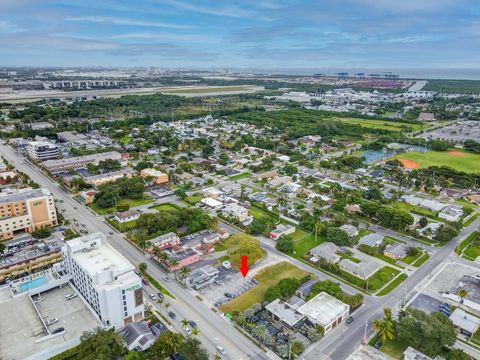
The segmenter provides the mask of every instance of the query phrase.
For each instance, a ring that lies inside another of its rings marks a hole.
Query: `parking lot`
[[[421,294],[411,303],[410,307],[420,310],[424,311],[425,313],[430,314],[434,312],[439,311],[440,306],[445,302],[433,297],[429,296],[425,294]]]
[[[480,136],[480,124],[476,121],[464,121],[458,123],[430,131],[428,131],[421,137],[426,137],[432,139],[447,139],[450,141],[459,142],[463,142],[468,139],[477,140]]]
[[[0,313],[2,317],[2,325],[0,329],[0,344],[9,346],[0,346],[0,359],[24,359],[37,353],[37,358],[48,358],[78,343],[80,337],[84,331],[91,330],[100,325],[79,297],[68,301],[64,300],[66,295],[73,293],[72,289],[68,286],[62,289],[57,288],[41,294],[44,300],[35,305],[27,294],[13,298],[10,294],[8,288],[0,288]],[[65,332],[60,335],[50,336],[43,324],[41,318],[47,319],[57,317],[59,321],[47,328],[51,331],[59,327],[65,327]]]
[[[207,301],[212,305],[220,306],[220,305],[229,301],[233,298],[238,296],[252,288],[256,285],[250,277],[244,278],[238,270],[231,268],[230,270],[223,267],[218,267],[220,272],[215,283],[209,287],[199,290],[199,294]],[[229,297],[225,295],[227,293]]]

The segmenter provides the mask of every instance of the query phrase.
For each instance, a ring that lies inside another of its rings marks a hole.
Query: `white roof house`
[[[345,224],[339,227],[339,228],[347,233],[350,237],[354,237],[358,235],[359,231],[355,226],[349,224]]]
[[[479,318],[468,313],[459,308],[457,308],[450,316],[449,318],[453,323],[456,327],[473,335],[478,329],[480,325],[480,320]]]
[[[383,236],[376,233],[372,233],[364,236],[358,241],[358,245],[359,244],[367,245],[373,247],[380,246],[382,243],[384,239],[384,237]]]
[[[463,215],[464,211],[463,211],[462,207],[455,205],[450,205],[446,207],[438,214],[438,217],[444,219],[448,221],[454,222],[460,220],[460,219]]]
[[[316,258],[322,258],[330,262],[335,263],[339,261],[341,257],[336,253],[340,250],[337,245],[331,242],[325,242],[321,244],[310,250],[310,254],[314,256]]]
[[[325,292],[321,292],[298,309],[298,312],[305,315],[312,323],[320,325],[325,329],[325,334],[331,330],[349,315],[350,306]]]
[[[222,206],[222,202],[219,201],[211,197],[207,197],[202,199],[201,202],[207,206],[214,209],[219,207]]]

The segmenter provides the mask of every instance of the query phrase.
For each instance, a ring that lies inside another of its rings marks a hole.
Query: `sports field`
[[[453,151],[445,152],[429,151],[424,153],[416,152],[407,152],[398,154],[394,157],[402,162],[406,168],[423,168],[433,166],[446,166],[461,171],[469,173],[480,173],[480,154],[458,151]]]
[[[359,125],[366,128],[385,130],[395,132],[406,131],[416,131],[421,130],[425,127],[426,128],[430,126],[428,125],[425,126],[421,124],[414,124],[403,122],[398,122],[383,120],[361,119],[357,118],[339,117],[334,119],[350,124]]]

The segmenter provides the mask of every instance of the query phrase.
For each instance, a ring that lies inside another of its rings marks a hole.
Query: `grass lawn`
[[[419,267],[423,265],[430,257],[429,254],[424,254],[423,256],[414,263],[413,264],[414,267]]]
[[[408,130],[410,129],[415,131],[422,130],[423,125],[389,121],[385,120],[364,119],[352,118],[347,118],[339,117],[334,120],[339,120],[346,123],[350,124],[359,125],[366,128],[374,129],[378,129],[397,132]]]
[[[222,262],[226,261],[230,260],[230,257],[227,255],[225,255],[219,258],[218,259],[219,262],[224,263]]]
[[[480,213],[477,212],[466,221],[463,224],[464,227],[467,227],[468,226],[477,219],[480,215]]]
[[[150,209],[155,209],[158,211],[166,211],[177,210],[178,208],[178,206],[168,203],[164,203],[166,204],[162,204],[150,207]]]
[[[203,196],[201,195],[190,195],[192,196],[188,196],[183,200],[187,203],[191,205],[194,205],[202,200]]]
[[[418,253],[414,256],[412,256],[408,255],[403,258],[402,261],[407,264],[411,264],[415,261],[422,256],[423,253],[420,247]]]
[[[480,330],[477,330],[473,335],[471,338],[471,341],[476,344],[479,345],[480,345]]]
[[[464,255],[471,259],[475,260],[479,255],[480,257],[480,242],[477,236],[470,244],[466,249],[464,252]]]
[[[123,233],[136,228],[137,220],[129,221],[130,222],[121,223],[116,220],[113,220],[111,219],[107,221],[118,230]]]
[[[161,292],[166,295],[172,298],[173,299],[175,299],[175,296],[172,294],[157,281],[157,280],[147,273],[146,275],[151,284]]]
[[[460,153],[464,155],[462,156],[453,155],[448,152],[429,151],[425,153],[413,152],[402,153],[395,156],[395,158],[401,159],[412,160],[418,162],[421,169],[422,168],[433,166],[447,166],[459,171],[470,173],[479,173],[480,154],[471,153],[457,150],[456,148],[455,153]]]
[[[117,206],[123,206],[127,205],[131,208],[144,205],[151,203],[155,201],[153,198],[147,196],[143,196],[145,197],[141,199],[130,199],[126,198],[122,199],[118,202]],[[106,208],[102,208],[96,205],[96,203],[92,203],[90,206],[92,210],[94,210],[97,214],[102,215],[112,214],[117,211],[115,207]]]
[[[189,93],[196,94],[209,93],[218,92],[222,92],[250,90],[251,86],[227,86],[223,87],[205,87],[199,88],[177,89],[171,89],[163,91],[165,93],[182,93],[191,94]]]
[[[251,173],[249,172],[245,172],[229,177],[228,180],[230,181],[234,181],[238,180],[251,176]]]
[[[256,303],[262,303],[265,292],[267,288],[278,283],[281,279],[288,278],[296,278],[300,279],[309,273],[287,262],[281,262],[265,268],[254,278],[260,283],[257,286],[222,306],[221,309],[224,313],[236,311],[243,311],[249,308]]]
[[[250,212],[255,219],[259,220],[265,217],[271,220],[272,221],[277,222],[278,220],[278,216],[257,206],[251,206],[249,210],[250,210]]]
[[[459,255],[461,255],[462,251],[475,239],[478,237],[478,233],[475,231],[469,235],[456,247],[455,252]]]
[[[295,252],[294,256],[299,258],[303,258],[306,253],[311,249],[317,246],[326,241],[326,238],[320,235],[317,236],[317,241],[315,241],[315,234],[311,233],[312,234],[308,234],[302,238],[298,238],[296,241],[294,238],[294,252]]]
[[[383,343],[380,349],[383,352],[388,355],[389,355],[395,359],[403,359],[403,353],[406,349],[408,346],[408,344],[394,340],[392,341],[387,340],[387,341]],[[372,345],[376,342],[374,341],[373,341]]]
[[[368,286],[369,290],[374,291],[379,289],[394,278],[394,277],[400,273],[400,271],[391,267],[387,266],[385,266],[379,270],[373,275],[368,279]]]
[[[414,206],[401,201],[397,201],[390,204],[390,207],[408,212],[410,212],[423,216],[435,219],[438,219],[436,213],[433,212],[427,209],[420,207],[416,207]]]
[[[383,288],[380,292],[377,293],[378,296],[383,296],[388,294],[398,286],[409,277],[406,274],[402,273],[389,284]]]

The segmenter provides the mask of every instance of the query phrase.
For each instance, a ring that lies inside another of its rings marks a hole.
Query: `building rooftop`
[[[271,313],[282,321],[282,322],[291,327],[293,327],[297,324],[304,319],[305,315],[296,310],[289,304],[280,299],[276,299],[265,307],[266,310]]]
[[[95,277],[97,274],[109,271],[114,277],[120,274],[126,273],[135,269],[135,268],[126,258],[110,245],[104,242],[104,235],[101,233],[94,233],[82,237],[76,238],[66,242],[66,247],[73,250],[72,256],[90,276]]]
[[[325,292],[321,292],[298,309],[298,311],[322,326],[328,326],[332,321],[336,319],[346,311],[349,311],[350,307],[346,304]]]
[[[115,151],[99,153],[94,154],[76,157],[72,157],[52,160],[43,161],[43,165],[47,167],[53,167],[72,164],[79,162],[94,162],[96,163],[103,160],[110,159],[116,159],[121,160],[121,154]]]
[[[453,323],[456,326],[473,334],[477,331],[480,325],[480,319],[470,314],[459,308],[456,308],[449,318]]]
[[[27,189],[20,189],[18,192],[5,194],[0,193],[0,203],[16,202],[32,198],[36,198],[38,197],[51,195],[50,191],[42,188],[38,189],[25,188]]]

